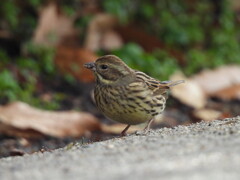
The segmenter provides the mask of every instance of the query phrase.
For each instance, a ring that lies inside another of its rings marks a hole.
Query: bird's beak
[[[93,62],[88,63],[84,64],[84,67],[93,71],[95,71],[96,70],[95,65],[95,63]]]

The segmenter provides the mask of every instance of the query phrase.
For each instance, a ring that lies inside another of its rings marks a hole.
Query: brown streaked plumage
[[[146,125],[145,130],[149,129],[151,123],[157,115],[161,114],[165,107],[168,91],[171,86],[174,86],[183,82],[182,80],[178,81],[159,81],[149,76],[142,72],[134,70],[128,67],[121,59],[116,56],[112,55],[107,55],[97,59],[94,63],[89,63],[85,64],[85,67],[93,71],[96,79],[96,85],[94,91],[94,95],[97,106],[102,113],[109,118],[113,120],[117,121],[121,123],[128,124],[126,128],[122,132],[123,136],[131,125],[133,125],[148,122],[147,127]]]

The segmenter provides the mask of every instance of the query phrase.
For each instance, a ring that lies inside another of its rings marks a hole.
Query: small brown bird
[[[148,131],[151,124],[154,119],[157,115],[161,114],[165,107],[167,97],[169,88],[184,82],[183,80],[175,81],[159,81],[149,76],[142,72],[134,70],[128,67],[121,59],[116,56],[112,55],[106,55],[99,58],[94,62],[90,63],[86,63],[84,66],[89,69],[93,71],[96,81],[96,85],[94,91],[94,95],[96,104],[99,110],[107,117],[113,120],[117,121],[121,123],[127,124],[127,127],[123,130],[121,134],[125,135],[127,131],[130,126],[146,122],[148,121],[147,125],[143,130]]]

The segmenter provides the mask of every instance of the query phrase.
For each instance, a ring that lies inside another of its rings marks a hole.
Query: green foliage
[[[20,59],[19,63],[25,66],[33,66],[33,67],[37,72],[41,72],[45,74],[47,76],[52,76],[56,72],[56,68],[54,62],[55,49],[51,47],[46,47],[41,45],[37,45],[30,42],[29,43],[25,43],[24,50],[26,54],[27,57],[33,58],[31,62],[27,59],[26,58],[21,61]],[[40,62],[42,63],[39,63]]]
[[[21,89],[18,83],[13,76],[10,71],[6,70],[4,70],[0,72],[0,97],[6,97],[10,100],[16,100],[16,95]]]
[[[15,59],[15,65],[10,69],[5,68],[11,66],[9,58],[3,50],[0,50],[0,56],[1,60],[0,67],[0,100],[3,100],[9,102],[18,100],[23,101],[35,106],[39,107],[43,107],[46,109],[55,109],[59,108],[59,102],[65,97],[57,93],[52,94],[52,99],[49,103],[36,96],[38,92],[39,80],[40,77],[44,79],[49,81],[49,80],[54,78],[57,72],[53,60],[54,50],[50,48],[43,47],[30,44],[26,44],[25,50],[26,55],[19,57]],[[15,71],[11,70],[12,68],[17,70],[17,74]]]
[[[39,90],[39,87],[45,86],[59,76],[54,63],[54,58],[55,52],[54,48],[36,45],[31,42],[33,32],[37,25],[39,9],[48,2],[44,0],[28,0],[21,2],[17,0],[1,1],[0,12],[0,29],[2,29],[10,35],[10,40],[16,40],[21,46],[21,50],[20,54],[14,54],[14,58],[10,58],[4,49],[0,49],[0,103],[5,103],[17,100],[23,101],[35,106],[42,107],[48,109],[55,109],[59,108],[59,103],[65,96],[56,92],[51,94],[51,100],[48,102],[40,98],[40,96],[43,90]],[[76,8],[74,5],[75,0],[70,1],[62,1],[58,3],[64,11],[69,15],[73,15]],[[69,77],[66,80],[73,82],[73,78]]]
[[[7,1],[3,1],[1,2],[0,11],[0,21],[1,23],[0,28],[4,29],[4,31],[8,31],[8,33],[22,41],[27,40],[30,38],[37,24],[37,17],[38,7],[40,4],[41,0],[28,0],[20,3],[16,0],[9,0]]]
[[[5,52],[5,51],[0,48],[0,68],[1,68],[5,67],[7,63],[8,63],[10,59],[6,53]]]
[[[43,2],[43,0],[26,0],[27,3],[31,6],[35,8],[38,8]]]
[[[208,56],[206,53],[201,50],[195,49],[191,49],[193,50],[189,50],[186,56],[187,59],[189,64],[186,66],[185,66],[183,70],[186,75],[190,75],[201,70],[206,67],[210,67],[211,65],[211,61],[209,61]]]
[[[23,101],[31,103],[29,104],[34,104],[31,102],[36,101],[33,96],[32,96],[35,91],[36,85],[36,79],[34,76],[30,76],[27,72],[22,70],[21,75],[24,75],[25,78],[28,78],[23,82],[19,82],[21,81],[17,79],[10,70],[6,70],[6,69],[0,72],[0,89],[1,89],[0,93],[0,97],[3,98],[7,99],[7,101],[23,100]]]
[[[159,66],[161,74],[160,74],[159,78],[162,78],[159,80],[168,80],[170,75],[171,75],[180,68],[176,59],[171,56],[169,56],[169,53],[163,50],[157,50],[152,54],[154,55],[156,59],[158,59],[160,66]],[[157,71],[156,73],[158,73]]]
[[[173,0],[169,1],[165,0],[160,0],[154,3],[150,1],[130,1],[118,0],[114,1],[110,0],[103,0],[103,6],[106,11],[115,15],[123,22],[128,22],[135,21],[148,31],[151,33],[153,33],[166,43],[170,45],[179,46],[188,46],[194,43],[200,43],[204,40],[204,36],[205,28],[202,24],[204,22],[206,27],[210,22],[206,21],[205,18],[210,11],[211,5],[208,0],[198,1],[194,4],[197,13],[188,14],[193,8],[190,2],[185,2],[177,0]]]
[[[1,3],[0,10],[1,14],[0,18],[2,15],[2,19],[6,20],[12,28],[16,28],[16,27],[18,23],[18,17],[17,19],[20,10],[19,9],[16,4],[13,0],[8,0],[10,1],[4,1]]]
[[[135,5],[136,3],[132,1],[119,0],[115,1],[111,0],[104,0],[103,2],[103,6],[106,11],[117,16],[122,23],[126,23],[130,21],[132,16],[132,13],[135,13]]]
[[[228,0],[216,1],[205,0],[192,2],[175,0],[143,1],[104,0],[103,6],[105,10],[117,16],[123,22],[135,22],[140,27],[159,38],[163,43],[172,48],[181,51],[185,54],[186,63],[182,68],[184,72],[188,75],[195,73],[204,68],[213,68],[222,65],[232,63],[240,63],[239,53],[240,49],[239,37],[240,35],[240,25],[237,23],[234,11],[230,8],[230,4]],[[162,60],[162,58],[158,58],[161,62],[161,66],[166,66],[163,64],[167,62],[166,69],[171,63],[174,64],[173,68],[177,67],[176,63],[169,54],[165,53],[164,57],[172,60]],[[150,71],[152,67],[151,65],[147,66],[150,70],[146,69],[146,73]],[[166,77],[169,71],[167,69],[165,75]],[[156,61],[156,67],[160,66]],[[163,73],[165,69],[161,69],[161,73]],[[151,55],[155,57],[157,57],[153,54]],[[132,53],[134,54],[134,49]]]

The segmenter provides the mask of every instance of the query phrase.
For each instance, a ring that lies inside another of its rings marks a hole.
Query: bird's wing
[[[145,82],[149,89],[151,89],[155,95],[162,95],[166,97],[168,96],[168,91],[170,88],[171,87],[180,84],[184,82],[184,80],[172,81],[160,81],[153,78],[149,76],[144,73],[139,71],[135,71],[137,80],[144,82]]]

